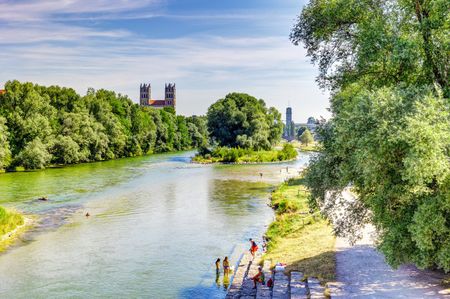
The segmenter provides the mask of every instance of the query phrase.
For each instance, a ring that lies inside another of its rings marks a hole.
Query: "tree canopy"
[[[281,114],[273,107],[267,108],[265,102],[261,99],[259,100],[247,94],[241,93],[230,93],[223,99],[219,100],[210,106],[207,113],[208,127],[211,139],[216,142],[221,146],[234,147],[238,147],[256,150],[268,150],[276,143],[280,141],[283,130],[283,125],[281,121]]]
[[[307,146],[311,143],[314,142],[314,139],[310,131],[306,128],[300,137],[300,141]]]
[[[15,81],[10,81],[5,84],[6,93],[0,96],[0,169],[18,166],[23,166],[28,169],[43,168],[50,164],[69,164],[143,155],[149,153],[189,149],[205,143],[207,138],[206,118],[202,117],[187,117],[176,115],[174,110],[166,109],[158,110],[147,107],[140,107],[125,96],[118,95],[111,91],[89,89],[85,96],[78,95],[73,89],[56,86],[47,87]]]
[[[312,193],[312,203],[325,207],[325,213],[331,213],[338,204],[338,196],[345,187],[352,186],[358,195],[358,200],[352,204],[350,216],[336,226],[336,232],[341,235],[353,234],[357,226],[369,222],[374,223],[379,234],[379,247],[390,264],[396,266],[403,263],[412,262],[421,267],[437,267],[450,272],[450,108],[448,78],[449,58],[449,21],[450,2],[442,0],[431,1],[423,0],[350,0],[312,0],[305,7],[291,33],[291,40],[296,44],[303,43],[312,61],[318,65],[320,71],[318,81],[322,87],[332,89],[331,103],[332,119],[318,128],[323,150],[311,163],[306,178]],[[326,194],[332,194],[327,200],[335,204],[324,206]]]

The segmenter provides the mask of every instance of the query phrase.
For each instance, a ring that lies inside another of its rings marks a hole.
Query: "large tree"
[[[222,146],[248,148],[256,150],[265,149],[269,149],[280,140],[283,128],[281,120],[281,115],[276,109],[272,108],[267,109],[264,101],[243,93],[230,93],[223,99],[219,100],[209,107],[207,115],[209,132],[212,140]]]
[[[395,266],[410,261],[421,267],[437,267],[450,272],[450,108],[448,79],[449,57],[449,21],[450,2],[443,0],[430,1],[426,0],[312,0],[303,10],[291,34],[294,44],[304,43],[313,62],[318,64],[320,72],[318,80],[321,86],[331,90],[332,119],[318,129],[323,145],[323,150],[312,162],[307,174],[307,181],[313,195],[312,203],[322,205],[327,202],[325,213],[333,213],[339,202],[338,196],[345,187],[352,186],[359,200],[351,204],[349,217],[338,223],[335,229],[338,234],[345,235],[353,234],[356,227],[370,221],[375,224],[379,235],[379,247],[386,256],[389,263]]]

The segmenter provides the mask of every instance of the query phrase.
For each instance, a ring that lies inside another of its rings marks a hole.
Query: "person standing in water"
[[[217,272],[221,271],[220,270],[220,258],[217,258],[216,263],[215,261],[216,271]]]
[[[223,261],[224,276],[225,275],[227,275],[229,273],[230,267],[228,259],[228,257],[225,257]]]

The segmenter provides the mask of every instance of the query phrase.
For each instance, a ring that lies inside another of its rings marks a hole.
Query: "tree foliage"
[[[29,169],[42,168],[50,164],[68,164],[143,155],[148,153],[190,149],[206,142],[207,130],[204,117],[192,117],[176,116],[174,110],[158,110],[137,105],[125,96],[118,95],[111,91],[89,89],[85,96],[78,95],[73,89],[54,86],[47,87],[14,81],[9,81],[5,86],[7,92],[0,96],[0,169],[18,166],[23,166]]]
[[[280,141],[283,129],[283,125],[281,121],[281,114],[273,107],[267,109],[264,100],[259,100],[247,94],[239,93],[230,93],[223,99],[221,99],[209,107],[207,115],[208,127],[211,139],[216,142],[221,146],[234,147],[257,150],[268,150],[276,143]]]
[[[310,131],[310,130],[306,128],[302,134],[301,133],[300,139],[301,143],[307,146],[313,142],[314,142],[314,140],[313,136]]]
[[[323,150],[311,163],[306,178],[312,194],[311,203],[325,207],[325,212],[331,214],[339,207],[339,193],[350,184],[358,195],[358,199],[348,207],[351,214],[336,226],[336,232],[341,235],[354,234],[358,226],[370,221],[375,224],[379,235],[379,247],[391,265],[413,262],[420,267],[437,267],[450,272],[450,108],[448,78],[449,56],[449,19],[450,3],[446,1],[407,0],[385,1],[374,0],[350,1],[312,0],[303,10],[291,34],[291,40],[296,44],[303,42],[313,62],[318,64],[320,72],[318,82],[332,91],[331,104],[333,118],[318,128]]]

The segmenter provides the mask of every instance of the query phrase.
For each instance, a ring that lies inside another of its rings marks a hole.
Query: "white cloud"
[[[12,1],[8,1],[4,3],[0,3],[0,21],[17,22],[21,22],[40,21],[47,20],[51,17],[56,17],[59,15],[65,15],[67,16],[81,14],[103,15],[113,13],[130,11],[141,8],[156,7],[161,4],[161,0],[29,0],[20,2]]]
[[[314,82],[315,70],[309,63],[302,48],[293,46],[286,36],[250,37],[233,37],[202,35],[194,35],[169,39],[153,39],[143,37],[122,29],[105,29],[66,22],[54,21],[65,14],[73,18],[84,18],[94,14],[101,17],[110,16],[122,12],[132,15],[138,11],[154,7],[156,12],[162,1],[101,1],[88,1],[75,0],[47,1],[26,1],[21,4],[0,4],[0,20],[7,23],[0,32],[0,83],[12,79],[35,82],[40,84],[70,86],[83,94],[88,87],[111,89],[123,94],[127,94],[136,101],[138,96],[138,84],[145,82],[152,82],[155,98],[162,98],[164,82],[176,82],[178,87],[178,111],[184,114],[203,114],[212,102],[232,91],[247,92],[263,99],[283,112],[288,102],[292,104],[295,116],[301,122],[311,115],[327,114],[324,108],[328,106],[326,96],[320,93]],[[224,13],[224,18],[232,17]]]

